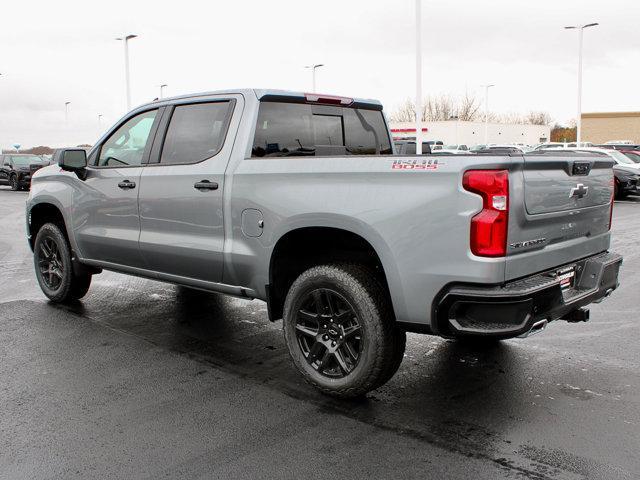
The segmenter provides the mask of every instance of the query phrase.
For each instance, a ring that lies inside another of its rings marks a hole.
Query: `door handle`
[[[125,181],[118,183],[118,187],[122,189],[131,189],[135,188],[136,185],[135,182],[132,182],[128,180],[125,180]]]
[[[209,181],[210,180],[203,180],[194,184],[194,188],[202,191],[207,190],[217,190],[218,188],[218,183]]]

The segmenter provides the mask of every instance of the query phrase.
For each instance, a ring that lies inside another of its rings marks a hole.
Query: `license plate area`
[[[572,265],[556,270],[555,277],[559,280],[561,288],[563,292],[574,287],[576,275],[576,270],[575,265]]]

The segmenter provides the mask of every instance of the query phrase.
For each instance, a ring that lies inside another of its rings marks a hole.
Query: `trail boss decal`
[[[437,159],[396,159],[392,164],[391,168],[395,170],[437,170],[440,165],[444,164]]]

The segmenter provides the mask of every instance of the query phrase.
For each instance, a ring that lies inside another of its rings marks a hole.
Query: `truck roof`
[[[345,97],[328,94],[321,94],[297,91],[274,89],[262,89],[241,88],[237,89],[229,89],[196,93],[164,98],[160,100],[155,100],[139,106],[136,109],[161,102],[165,102],[169,103],[193,98],[198,98],[216,95],[235,94],[240,94],[246,96],[255,95],[258,100],[269,98],[306,102],[312,97],[317,98],[314,102],[323,103],[323,99],[331,99],[336,103],[340,103],[336,100],[345,99],[344,105],[359,106],[366,106],[378,110],[382,110],[382,105],[378,100],[352,97]]]

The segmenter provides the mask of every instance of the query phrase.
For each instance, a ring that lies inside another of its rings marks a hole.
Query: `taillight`
[[[468,170],[463,177],[463,187],[468,191],[481,195],[483,199],[483,209],[471,219],[470,247],[473,255],[488,257],[498,257],[506,255],[508,222],[509,194],[508,170]]]

